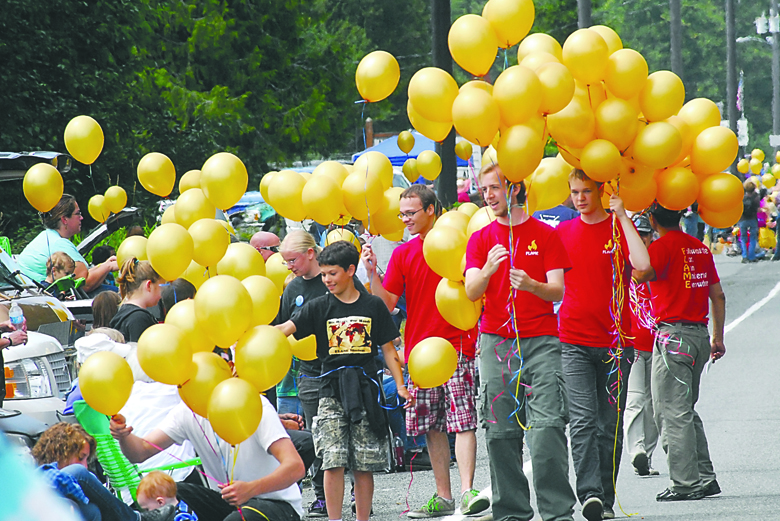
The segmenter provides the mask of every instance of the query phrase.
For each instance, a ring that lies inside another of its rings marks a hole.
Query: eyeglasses
[[[75,211],[71,216],[71,217],[74,216],[80,216],[78,217],[82,216],[82,212],[80,211]]]
[[[405,218],[413,218],[415,214],[423,210],[422,209],[421,207],[420,209],[410,212],[399,212],[397,216],[401,219]]]
[[[265,250],[270,251],[274,253],[278,253],[280,250],[279,251],[279,246],[260,246],[256,248],[259,250]]]
[[[289,261],[283,260],[281,264],[287,267],[291,267],[294,266],[297,261],[297,260],[301,258],[303,254],[299,255],[294,259]]]

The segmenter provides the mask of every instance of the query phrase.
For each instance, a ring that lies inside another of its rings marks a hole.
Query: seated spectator
[[[111,321],[117,313],[121,301],[121,297],[118,293],[112,292],[102,292],[95,297],[92,302],[92,306],[93,322],[92,326],[93,330],[100,328],[108,328]]]
[[[194,298],[196,293],[196,289],[194,285],[185,279],[179,278],[165,285],[162,289],[160,300],[158,303],[160,319],[164,320],[171,308],[178,302]]]
[[[102,264],[112,257],[116,257],[116,252],[114,248],[108,245],[103,245],[95,248],[92,252],[92,265],[95,266]],[[102,288],[104,290],[118,291],[113,272],[109,272],[106,276]]]
[[[68,298],[75,299],[75,296],[70,292],[62,289],[58,286],[53,284],[58,280],[73,274],[76,268],[75,261],[64,252],[58,251],[53,253],[46,262],[46,276],[44,284],[55,297],[61,300]]]
[[[153,471],[143,477],[137,489],[136,495],[138,505],[148,511],[156,510],[172,504],[176,510],[175,521],[197,521],[198,517],[189,507],[185,502],[177,499],[177,486],[173,478],[168,475],[158,471]]]

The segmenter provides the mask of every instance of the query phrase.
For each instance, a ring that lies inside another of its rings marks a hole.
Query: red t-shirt
[[[407,319],[404,332],[405,358],[407,362],[412,348],[421,341],[430,337],[441,337],[451,342],[457,351],[469,358],[475,357],[476,327],[468,331],[461,330],[450,324],[442,317],[436,305],[435,298],[436,289],[442,278],[430,269],[423,256],[423,242],[419,236],[399,246],[393,251],[383,281],[383,287],[389,292],[399,296],[406,293]]]
[[[553,309],[553,304],[525,291],[515,291],[514,300],[516,315],[515,325],[511,321],[512,305],[510,300],[509,261],[503,261],[490,279],[485,294],[485,306],[480,325],[481,332],[495,334],[508,338],[515,338],[515,326],[521,338],[537,337],[545,335],[558,336],[558,321]],[[524,270],[532,278],[541,282],[547,282],[546,272],[556,269],[569,269],[571,265],[565,250],[553,228],[531,217],[523,223],[512,227],[514,247],[512,267]],[[474,233],[467,244],[466,270],[484,267],[489,250],[497,244],[502,244],[509,252],[509,226],[495,221]]]
[[[652,296],[653,308],[659,321],[668,323],[683,322],[707,324],[709,308],[709,286],[720,282],[710,250],[697,239],[681,231],[670,231],[658,240],[652,243],[649,249],[651,264],[655,272],[657,281],[650,281],[650,289]]]
[[[613,280],[613,219],[609,218],[597,224],[587,224],[580,217],[562,223],[555,229],[565,247],[573,266],[565,275],[565,295],[559,314],[560,322],[559,329],[561,342],[583,346],[609,348],[617,345],[617,336],[611,311]],[[625,296],[621,311],[621,321],[625,347],[633,345],[633,341],[628,337],[631,330],[631,312],[628,304],[631,269],[628,246],[622,227],[618,221],[623,262],[623,283]]]
[[[632,310],[632,335],[634,338],[634,347],[638,350],[650,352],[653,350],[654,340],[654,335],[652,330],[647,328],[647,321],[653,316],[650,292],[647,283],[637,284],[632,280],[631,283],[631,288],[636,294],[636,298],[637,302],[632,302],[631,306]],[[634,309],[637,305],[640,309]],[[643,313],[646,317],[642,318]]]

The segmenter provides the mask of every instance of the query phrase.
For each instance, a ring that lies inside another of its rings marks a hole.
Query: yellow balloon
[[[292,355],[301,360],[310,361],[317,358],[316,351],[317,344],[316,343],[316,338],[314,335],[310,335],[300,340],[296,340],[291,334],[288,338]]]
[[[525,125],[515,125],[506,130],[502,135],[497,150],[498,162],[506,179],[513,183],[518,183],[534,172],[544,155],[544,143],[533,129]]]
[[[472,216],[480,209],[477,205],[471,202],[467,202],[458,206],[457,211],[466,214],[469,218],[469,222]]]
[[[274,175],[279,172],[273,171],[264,174],[261,179],[259,186],[259,190],[264,201],[268,203],[268,187],[273,178]]]
[[[290,272],[285,264],[283,264],[284,259],[282,257],[280,253],[275,253],[266,260],[266,275],[275,285],[281,294],[284,289],[284,282]]]
[[[207,409],[207,415],[209,422],[218,436],[230,444],[235,446],[246,440],[255,433],[261,421],[263,412],[263,404],[259,394],[252,384],[240,378],[229,378],[216,385],[209,399]]]
[[[695,175],[689,169],[678,167],[663,170],[657,177],[657,191],[656,198],[661,206],[670,210],[676,211],[683,210],[695,202],[699,191],[699,183]]]
[[[581,158],[580,158],[582,169],[590,178],[597,182],[607,182],[617,177],[621,170],[622,164],[620,152],[616,146],[609,141],[602,139],[597,139],[592,141],[583,148]]]
[[[280,330],[268,325],[262,325],[251,328],[239,339],[235,351],[235,367],[238,375],[252,384],[258,391],[262,392],[273,387],[283,379],[289,370],[292,362],[292,353],[287,338]]]
[[[391,54],[384,51],[379,50],[367,54],[358,65],[355,76],[356,86],[362,98],[370,102],[378,102],[388,97],[395,90],[400,78],[400,68],[398,62]]]
[[[691,168],[695,174],[708,174],[722,172],[734,161],[739,147],[736,135],[729,128],[717,126],[703,130],[695,139],[691,154]]]
[[[137,168],[137,173],[138,179],[144,188],[148,191],[161,197],[167,197],[171,192],[174,186],[176,175],[175,168],[172,162],[166,155],[157,152],[153,152],[145,155],[139,162]]]
[[[444,226],[437,226],[430,231],[423,242],[423,252],[426,263],[439,276],[456,281],[463,280],[464,276],[460,268],[461,259],[466,250],[467,237],[461,230]]]
[[[583,104],[581,100],[575,97],[564,109],[547,117],[548,129],[553,138],[560,144],[568,149],[573,148],[580,149],[595,138],[595,118],[593,112],[587,104]]]
[[[447,226],[459,230],[464,233],[466,233],[471,216],[463,211],[450,211],[445,213],[435,221],[435,226]],[[474,204],[472,203],[464,203],[467,204]]]
[[[481,161],[482,165],[494,164],[498,163],[496,148],[494,148],[498,146],[498,141],[500,141],[500,134],[499,137],[490,147],[488,147],[485,151],[482,156]]]
[[[535,33],[527,36],[522,40],[518,46],[517,53],[517,60],[519,64],[528,55],[537,52],[543,52],[548,53],[556,57],[559,61],[562,60],[562,49],[557,40],[545,33]]]
[[[192,260],[194,247],[192,238],[185,228],[178,224],[170,223],[159,226],[150,234],[147,244],[147,256],[155,271],[165,280],[172,281],[179,277],[187,268]]]
[[[413,148],[415,143],[415,139],[412,133],[408,131],[402,131],[397,138],[397,144],[400,150],[406,154],[409,154]]]
[[[64,188],[64,184],[61,175],[57,169],[51,165],[44,163],[38,163],[27,170],[24,177],[23,184],[23,190],[26,198],[33,207],[40,212],[47,212],[56,206],[62,197]]]
[[[544,52],[533,52],[524,57],[522,61],[517,64],[534,71],[543,65],[549,63],[561,63],[560,59],[550,53]]]
[[[306,211],[303,206],[302,201],[302,194],[306,181],[299,173],[291,170],[283,170],[274,174],[267,188],[268,196],[266,202],[272,206],[280,215],[291,220],[300,222],[304,220],[306,216]]]
[[[239,158],[229,152],[221,152],[211,156],[204,164],[201,169],[200,184],[205,195],[214,206],[223,210],[229,209],[239,201],[246,191],[248,183],[248,174],[245,166]]]
[[[167,224],[172,223],[177,224],[175,213],[175,204],[172,204],[165,209],[160,219],[161,224]]]
[[[192,361],[193,351],[184,332],[174,325],[164,323],[150,326],[141,335],[138,341],[137,355],[140,366],[148,376],[158,382],[173,385],[180,385],[187,381],[195,370]]]
[[[737,166],[738,171],[743,174],[747,174],[750,170],[750,163],[747,159],[743,158],[738,161]]]
[[[217,273],[220,275],[228,275],[234,277],[239,280],[243,280],[248,277],[255,275],[265,276],[265,262],[262,256],[255,248],[248,244],[239,242],[231,244],[227,247],[225,254],[217,264]]]
[[[571,101],[573,97],[575,88],[574,79],[567,67],[559,63],[546,63],[537,68],[535,72],[540,82],[542,95],[540,102],[539,111],[543,114],[554,114],[565,108]]]
[[[479,230],[488,225],[495,220],[495,216],[491,208],[487,207],[481,207],[472,216],[468,224],[466,235],[470,237],[474,232]]]
[[[455,146],[455,150],[456,156],[465,161],[469,161],[473,153],[473,148],[472,143],[466,140],[462,140],[457,142]]]
[[[83,115],[73,118],[66,127],[64,135],[65,146],[72,157],[78,161],[85,164],[91,164],[95,162],[102,150],[104,143],[104,135],[101,127],[94,119],[88,116]]]
[[[264,276],[254,275],[243,279],[242,283],[249,293],[253,303],[253,315],[252,326],[263,325],[267,325],[271,323],[278,314],[280,303],[281,293],[274,282],[270,279]]]
[[[210,396],[218,384],[232,377],[231,369],[223,358],[213,352],[195,352],[192,361],[195,368],[190,379],[178,388],[178,392],[183,402],[195,413],[205,418],[208,414],[207,410]]]
[[[484,81],[480,80],[472,80],[467,82],[461,86],[459,92],[470,89],[474,88],[482,90],[492,95],[493,91],[493,85]]]
[[[776,178],[770,173],[765,173],[761,178],[762,184],[767,188],[772,188],[776,183]]]
[[[608,46],[600,34],[590,29],[579,29],[570,35],[564,43],[562,50],[562,62],[568,67],[575,79],[587,84],[596,84],[605,78],[609,54]]]
[[[370,151],[361,155],[355,162],[353,166],[353,172],[364,173],[368,171],[375,173],[379,178],[385,191],[393,185],[393,171],[392,164],[387,156],[380,152],[374,151]]]
[[[101,223],[105,222],[110,215],[110,211],[105,207],[105,196],[97,194],[91,197],[88,203],[88,209],[90,216],[98,222]]]
[[[116,353],[109,351],[99,351],[89,356],[79,370],[79,387],[86,402],[94,409],[103,414],[111,416],[118,413],[129,399],[134,381],[132,371],[126,360]]]
[[[634,141],[633,148],[633,157],[639,162],[655,168],[664,168],[672,165],[682,149],[682,137],[677,129],[672,125],[666,122],[661,121],[652,123],[640,129]]]
[[[609,54],[610,55],[624,47],[618,34],[610,27],[602,25],[595,25],[588,28],[598,33],[604,40],[607,45]]]
[[[704,129],[720,125],[721,117],[720,112],[716,104],[707,98],[698,98],[688,101],[679,111],[677,115],[687,123],[694,138]]]
[[[467,89],[459,94],[452,105],[452,115],[455,128],[465,139],[481,146],[489,145],[498,131],[501,118],[495,98],[484,91],[479,89]]]
[[[431,150],[427,150],[420,153],[417,158],[417,170],[421,176],[430,181],[435,180],[440,174],[442,166],[441,159],[437,153]]]
[[[380,234],[392,233],[404,227],[403,223],[398,217],[400,210],[400,196],[404,189],[400,187],[393,187],[386,190],[383,195],[383,201],[380,209],[371,217],[372,223]]]
[[[670,71],[658,71],[651,74],[639,94],[639,101],[641,109],[647,121],[651,122],[664,120],[678,113],[683,106],[685,95],[685,89],[682,81],[677,75]]]
[[[546,210],[560,204],[569,197],[568,175],[572,168],[560,157],[548,158],[543,159],[538,167],[527,183],[527,212]]]
[[[605,81],[607,88],[618,97],[628,100],[638,95],[645,85],[648,75],[648,66],[645,60],[639,52],[631,49],[622,49],[615,52],[609,56],[606,72]]]
[[[651,167],[638,163],[627,158],[623,158],[620,173],[620,187],[632,190],[638,190],[644,187],[653,179],[654,171]]]
[[[682,117],[678,116],[672,116],[665,121],[676,127],[682,138],[682,145],[681,150],[677,157],[672,164],[677,165],[684,160],[690,155],[695,137],[692,132],[690,127]]]
[[[535,16],[534,4],[532,0],[490,0],[485,6],[482,16],[487,19],[495,32],[498,40],[498,45],[503,48],[508,48],[518,43],[527,35],[533,24]]]
[[[487,74],[495,61],[498,47],[496,35],[491,26],[490,22],[481,16],[472,14],[467,14],[460,17],[452,24],[448,36],[448,43],[451,54],[456,63],[472,75],[481,77]]]
[[[634,140],[639,129],[639,125],[636,112],[628,102],[619,98],[612,98],[601,103],[595,112],[596,134],[598,138],[607,140],[614,144],[621,151],[626,150]]]
[[[407,103],[407,114],[410,122],[415,129],[421,134],[437,142],[442,142],[449,134],[452,128],[452,123],[449,121],[443,123],[430,121],[419,115],[415,110],[412,104],[411,99]],[[450,106],[450,116],[451,114],[451,104]]]
[[[104,205],[106,209],[113,213],[118,213],[125,207],[127,200],[127,195],[124,189],[118,186],[110,186],[104,194]]]
[[[307,217],[325,226],[327,226],[342,216],[347,215],[347,211],[343,204],[342,193],[340,187],[332,177],[321,175],[312,177],[303,188],[301,196],[301,201]]]
[[[507,127],[524,123],[539,110],[542,96],[542,85],[534,71],[520,65],[510,67],[500,74],[494,83],[493,95],[500,111],[502,124]],[[481,145],[486,146],[487,143]]]
[[[571,148],[569,147],[565,148],[558,144],[559,156],[573,168],[581,168],[581,164],[580,159],[582,153],[582,149]]]
[[[193,260],[202,266],[216,266],[225,254],[230,243],[230,237],[226,230],[219,222],[212,218],[196,220],[189,228],[188,231],[193,241]]]
[[[419,115],[427,120],[438,123],[448,123],[452,121],[451,107],[458,94],[457,84],[450,74],[441,69],[434,67],[427,67],[419,70],[413,75],[409,83],[408,90],[409,101]]]
[[[199,289],[206,280],[217,275],[216,265],[205,267],[199,264],[193,260],[185,271],[180,277],[190,282],[194,285],[196,289]]]
[[[383,186],[378,176],[372,172],[361,172],[355,171],[347,177],[342,186],[343,200],[345,206],[350,215],[360,220],[365,220],[370,213],[374,213],[380,208],[383,198]]]
[[[201,189],[200,182],[201,170],[190,170],[183,175],[180,179],[178,185],[180,194],[182,194],[186,191],[190,189],[196,188]]]
[[[432,388],[440,386],[447,382],[453,375],[457,367],[458,354],[450,342],[440,337],[429,337],[418,343],[410,353],[408,363],[409,375],[414,384],[421,388]]]
[[[346,178],[350,173],[347,169],[344,164],[334,161],[325,161],[317,166],[312,173],[313,178],[320,175],[323,175],[329,177],[335,181],[340,188]]]
[[[362,249],[361,244],[354,234],[346,229],[338,228],[333,230],[332,230],[327,234],[325,244],[326,246],[331,244],[337,241],[346,241],[352,243],[357,249],[359,253]]]
[[[763,165],[761,161],[755,158],[751,158],[749,161],[749,169],[752,174],[757,175],[762,171]]]
[[[759,162],[763,162],[765,158],[765,155],[763,151],[759,149],[753,149],[751,153],[751,158],[758,160]]]
[[[195,313],[195,302],[192,298],[179,301],[173,305],[165,317],[164,323],[177,327],[185,335],[185,342],[190,346],[192,353],[209,352],[213,351],[215,345],[207,336],[203,326],[197,321]]]
[[[780,165],[776,164],[771,167],[771,171],[774,176],[777,177],[780,175]]]
[[[714,228],[730,228],[736,224],[740,219],[744,210],[741,200],[738,204],[733,207],[713,211],[705,207],[699,207],[699,214],[704,222]]]
[[[435,294],[435,300],[438,311],[447,322],[458,329],[465,330],[473,329],[476,325],[481,314],[482,306],[481,300],[474,302],[470,301],[466,295],[464,283],[460,282],[456,282],[442,278],[438,285]]]
[[[403,166],[402,171],[404,175],[410,183],[414,183],[420,176],[420,175],[417,169],[417,158],[410,158],[405,161]]]
[[[176,202],[175,218],[177,223],[187,228],[197,221],[203,219],[209,219],[213,220],[216,214],[216,209],[212,203],[208,200],[203,191],[199,188],[193,188],[182,193]]]
[[[197,292],[195,299],[197,319],[203,326],[211,340],[219,347],[227,348],[234,344],[250,326],[253,315],[252,300],[248,292],[237,278],[225,275],[217,275],[205,281]]]
[[[149,260],[146,252],[147,244],[147,238],[142,236],[132,236],[124,239],[120,244],[117,250],[117,262],[120,267],[129,259],[134,257],[139,260]]]

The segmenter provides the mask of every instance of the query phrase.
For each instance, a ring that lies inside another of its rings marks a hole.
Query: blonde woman
[[[137,342],[143,332],[149,327],[159,322],[147,308],[157,305],[161,297],[160,284],[164,282],[162,278],[152,267],[148,261],[139,261],[134,257],[124,262],[117,280],[123,300],[119,310],[109,323],[109,327],[117,330],[122,333],[127,342]]]

